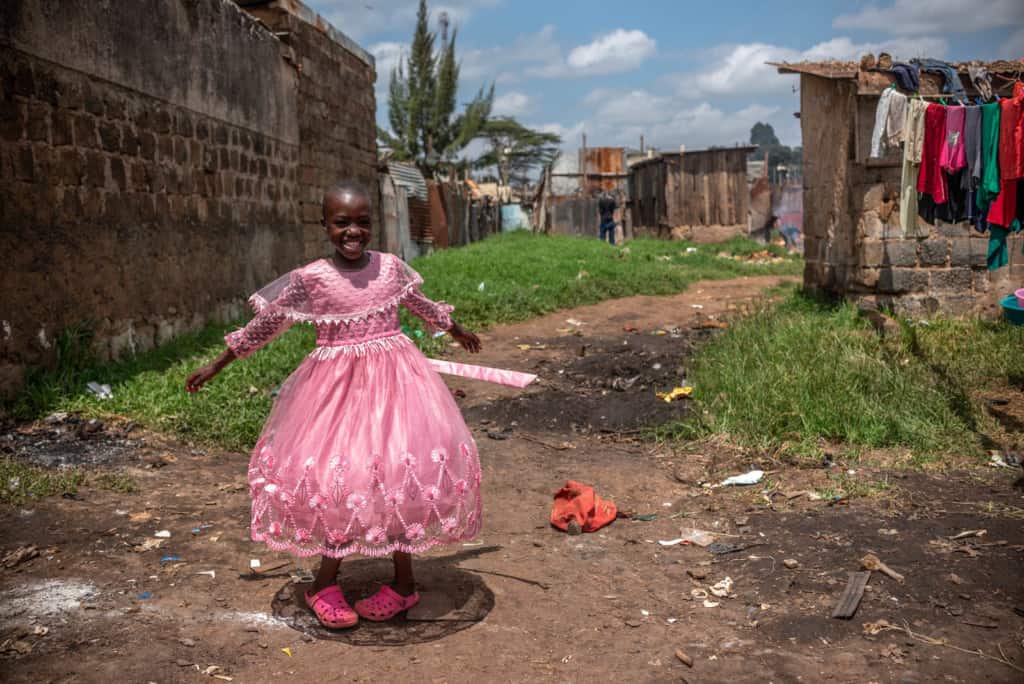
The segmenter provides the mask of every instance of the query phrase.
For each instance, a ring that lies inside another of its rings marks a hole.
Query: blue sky
[[[434,21],[444,10],[459,29],[457,51],[462,63],[463,85],[459,96],[467,99],[481,85],[496,82],[496,114],[510,114],[528,125],[561,133],[564,147],[577,147],[584,131],[589,146],[638,146],[641,133],[650,144],[669,150],[684,144],[691,149],[745,142],[755,121],[769,121],[785,144],[799,144],[797,76],[779,76],[765,61],[838,58],[857,59],[865,52],[887,51],[899,58],[926,56],[949,60],[1024,58],[1024,0],[884,0],[880,2],[841,2],[747,1],[691,2],[684,0],[629,1],[525,0],[427,0]],[[309,5],[375,55],[378,63],[378,119],[385,123],[388,73],[411,40],[418,0],[306,0]]]

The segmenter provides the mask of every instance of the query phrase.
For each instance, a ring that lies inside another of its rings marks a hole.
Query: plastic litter
[[[282,652],[289,657],[293,657],[290,649],[291,648],[285,647],[280,649]]]
[[[210,577],[212,578],[210,579],[215,579],[216,575],[215,571],[213,570],[210,570],[206,571],[201,571],[196,573],[196,575],[206,575]]]
[[[733,585],[733,580],[728,576],[717,583],[710,588],[710,593],[718,598],[725,598],[731,596]]]
[[[109,399],[113,397],[112,391],[110,386],[106,384],[101,384],[94,381],[89,381],[86,386],[89,392],[101,400]]]
[[[137,598],[142,599],[150,599],[153,595],[149,592],[143,592],[138,594],[137,593]]]
[[[164,539],[171,537],[171,532],[168,530],[160,530],[155,533],[153,537]]]
[[[693,387],[688,386],[684,387],[675,387],[670,392],[664,393],[656,393],[656,396],[667,403],[677,400],[675,399],[690,397],[693,391]]]
[[[261,567],[261,561],[258,559],[251,559],[249,563],[250,570],[251,569],[257,569]]]
[[[733,476],[728,478],[719,484],[721,486],[745,486],[757,484],[764,478],[764,471],[755,469],[741,475]]]
[[[477,288],[479,292],[484,292],[485,290],[485,281],[484,283],[483,281],[479,283],[478,288]]]
[[[184,559],[178,556],[172,555],[162,556],[160,560],[161,565],[166,563],[177,562],[184,562]]]
[[[713,543],[715,538],[712,533],[695,529],[687,531],[684,530],[681,537],[670,540],[660,540],[659,544],[666,547],[676,546],[680,544],[693,545],[706,547]]]
[[[712,608],[717,607],[721,604],[719,602],[715,602],[708,599],[707,599],[703,601],[703,606],[706,608]]]

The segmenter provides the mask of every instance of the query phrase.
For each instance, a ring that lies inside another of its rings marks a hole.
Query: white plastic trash
[[[744,474],[730,477],[722,482],[720,486],[746,486],[756,484],[762,480],[765,473],[761,470],[752,470]]]

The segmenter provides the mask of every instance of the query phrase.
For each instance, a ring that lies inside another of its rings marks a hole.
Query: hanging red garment
[[[593,532],[616,519],[617,509],[613,502],[603,500],[594,493],[593,487],[569,480],[565,486],[555,494],[554,501],[549,520],[553,526],[564,531],[568,529],[570,522],[576,520],[583,532]]]
[[[1000,130],[999,153],[1000,178],[1005,181],[1024,177],[1024,84],[1018,82],[1014,85],[1013,96],[1000,102]]]
[[[1016,180],[1002,180],[999,194],[990,205],[987,221],[992,224],[1006,228],[1010,227],[1017,215],[1017,186],[1020,181]]]
[[[930,194],[936,204],[945,204],[947,200],[946,183],[941,164],[941,153],[946,137],[946,107],[939,104],[929,104],[925,114],[925,130],[921,164],[918,177],[917,188],[918,192]]]

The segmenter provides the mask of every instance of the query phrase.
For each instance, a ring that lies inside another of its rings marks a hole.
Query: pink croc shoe
[[[389,620],[415,606],[419,601],[419,594],[415,592],[406,597],[401,596],[388,585],[384,585],[372,596],[355,603],[355,610],[359,616],[371,621],[380,622]]]
[[[347,603],[339,587],[335,585],[331,585],[314,594],[305,591],[305,600],[307,604],[313,611],[322,625],[329,628],[338,629],[353,627],[358,623],[358,616]]]

